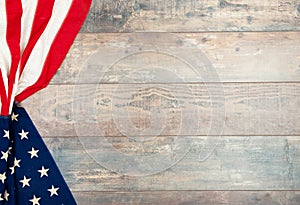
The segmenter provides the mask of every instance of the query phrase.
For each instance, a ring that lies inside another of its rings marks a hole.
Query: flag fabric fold
[[[0,0],[0,7],[0,205],[72,205],[76,203],[55,162],[27,113],[24,109],[13,105],[24,100],[42,88],[46,87],[60,66],[80,29],[91,4],[91,0]]]
[[[11,112],[14,101],[21,102],[42,88],[46,87],[60,66],[80,29],[81,26],[88,12],[92,0],[1,0],[0,3],[0,95],[0,107],[1,115],[8,116]]]

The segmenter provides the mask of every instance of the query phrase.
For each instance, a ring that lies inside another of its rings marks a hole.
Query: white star
[[[38,158],[37,152],[38,154],[39,150],[35,150],[32,146],[32,150],[27,152],[31,155],[31,160],[33,157],[37,157]]]
[[[17,160],[15,157],[14,162],[14,167],[20,167],[19,163],[20,163],[21,160]]]
[[[8,201],[8,197],[10,194],[6,191],[8,190],[5,190],[4,195],[5,196],[3,196],[6,201]]]
[[[3,185],[6,179],[6,172],[2,173],[4,174],[0,174],[0,180],[2,181]]]
[[[15,157],[14,162],[14,166],[13,167],[9,167],[9,168],[11,171],[11,175],[14,174],[15,170],[15,167],[20,167],[20,164],[19,164],[21,160],[17,160]]]
[[[9,130],[3,130],[5,133],[6,134],[2,137],[10,139],[9,134]]]
[[[29,181],[32,179],[30,178],[27,179],[25,175],[22,181],[21,179],[20,181],[22,184],[22,188],[24,188],[26,186],[30,187]]]
[[[59,188],[58,187],[56,188],[52,185],[51,189],[48,189],[48,191],[49,191],[51,195],[49,196],[52,197],[54,195],[58,196],[57,190],[58,192]]]
[[[18,118],[19,114],[16,114],[13,112],[11,117],[12,121],[18,121],[17,116]]]
[[[28,139],[28,136],[27,136],[29,132],[25,132],[22,128],[22,132],[21,133],[17,133],[21,136],[21,140],[25,139],[23,138]]]
[[[1,159],[3,159],[7,162],[9,151],[9,150],[5,152],[1,151],[2,155]]]
[[[44,176],[47,176],[48,177],[47,171],[48,173],[49,169],[45,169],[43,165],[41,170],[39,170],[37,171],[41,173],[40,179],[41,178]]]
[[[32,199],[28,201],[32,202],[32,205],[40,205],[39,200],[42,198],[40,197],[37,198],[34,194],[33,199]]]
[[[0,192],[0,201],[1,201],[5,200],[2,198],[2,194]]]

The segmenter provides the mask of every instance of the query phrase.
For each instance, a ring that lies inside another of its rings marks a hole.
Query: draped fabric
[[[0,0],[0,76],[1,115],[10,115],[14,101],[20,102],[39,90],[47,86],[49,82],[59,67],[66,55],[80,28],[85,18],[92,0]]]
[[[12,111],[13,113],[11,117],[0,117],[0,148],[1,152],[0,169],[0,204],[11,205],[27,205],[25,204],[46,205],[74,205],[76,203],[71,193],[57,167],[52,157],[38,132],[37,131],[24,108],[14,106]]]
[[[0,7],[0,154],[0,205],[35,205],[46,204],[53,205],[60,204],[69,205],[76,204],[54,161],[44,143],[24,109],[15,105],[41,89],[47,86],[49,82],[61,64],[76,36],[89,10],[91,0],[0,0]]]

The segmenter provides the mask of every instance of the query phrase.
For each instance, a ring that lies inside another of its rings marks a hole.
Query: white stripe
[[[21,31],[20,48],[21,56],[28,43],[31,34],[32,28],[33,23],[38,2],[37,0],[22,0],[22,9],[23,11],[21,21]],[[20,65],[20,61],[17,69],[13,87],[12,92],[12,98],[10,102],[10,112],[12,109],[17,90],[19,81]]]
[[[14,97],[15,98],[18,86],[18,82],[17,84],[18,80],[19,72],[20,71],[19,68],[16,72],[16,81],[13,86],[12,92],[9,110],[9,114],[11,114],[12,108],[15,101]],[[20,62],[19,65],[20,67]]]
[[[6,8],[5,0],[0,0],[0,66],[4,83],[6,91],[6,95],[8,91],[8,75],[10,70],[11,62],[11,55],[10,50],[7,44],[6,38],[7,28]]]
[[[23,12],[21,20],[21,34],[20,45],[21,53],[23,53],[23,52],[26,47],[27,43],[28,43],[32,28],[34,18],[36,9],[38,2],[37,0],[22,0],[22,6]]]
[[[48,53],[57,33],[59,30],[72,4],[72,0],[56,0],[54,4],[52,15],[48,24],[43,33],[40,37],[31,53],[30,57],[29,57],[25,67],[20,78],[17,94],[18,95],[28,87],[36,83],[40,76],[42,72],[44,63],[47,57]]]

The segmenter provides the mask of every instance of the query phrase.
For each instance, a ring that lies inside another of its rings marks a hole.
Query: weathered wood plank
[[[205,85],[201,84],[126,84],[118,85],[114,84],[88,85],[73,86],[69,85],[52,85],[28,99],[23,104],[30,114],[42,136],[77,136],[74,126],[79,124],[97,127],[101,130],[95,135],[114,136],[133,135],[137,136],[152,135],[158,136],[169,135],[218,135],[224,123],[223,135],[298,135],[300,131],[300,83],[224,83],[223,88],[224,93],[212,84]],[[208,94],[208,87],[216,89],[214,94]],[[222,109],[223,103],[225,107]]]
[[[198,205],[196,204],[207,205],[219,204],[228,205],[242,205],[240,204],[248,205],[252,204],[261,205],[277,205],[281,204],[290,205],[296,205],[300,204],[300,191],[152,191],[150,192],[74,192],[75,197],[79,205],[99,205],[124,204],[128,205],[147,204],[161,204],[162,202],[166,205]]]
[[[142,158],[141,151],[159,165],[162,161],[156,161],[156,156],[165,153],[177,155],[176,149],[169,149],[172,144],[176,147],[176,142],[172,141],[173,137],[164,137],[164,139],[151,140],[144,142],[136,142],[124,137],[110,137],[107,146],[113,145],[114,149],[108,149],[104,150],[99,148],[88,149],[84,149],[77,138],[45,138],[45,141],[51,151],[67,182],[73,191],[143,191],[166,190],[263,190],[299,190],[300,186],[300,136],[281,137],[275,136],[228,136],[221,139],[217,147],[207,160],[203,161],[199,161],[199,155],[202,150],[208,148],[204,145],[206,137],[190,137],[193,141],[193,145],[186,155],[183,155],[182,160],[169,166],[166,170],[164,169],[153,175],[139,176],[130,176],[110,171],[110,167],[119,161],[129,157],[136,156]],[[106,162],[97,160],[86,153],[91,153],[106,157]],[[136,161],[136,165],[133,165],[132,169],[144,163],[140,161]],[[90,141],[97,144],[97,138],[91,136]],[[108,167],[108,169],[102,167],[105,162]],[[121,170],[123,165],[115,164]],[[99,147],[103,146],[99,143]]]
[[[276,1],[268,0],[261,1],[257,0],[204,0],[200,1],[196,0],[188,1],[166,0],[141,0],[137,1],[133,0],[118,1],[104,0],[94,0],[86,21],[81,30],[83,32],[122,32],[145,31],[191,32],[208,31],[271,31],[294,30],[299,30],[300,26],[300,1],[292,1],[280,0]]]
[[[77,38],[72,48],[60,69],[52,81],[52,84],[71,83],[120,83],[124,82],[135,83],[145,82],[154,83],[195,82],[209,81],[213,82],[218,81],[215,77],[211,79],[204,74],[213,69],[201,70],[196,61],[201,64],[203,57],[200,52],[206,55],[208,61],[210,61],[219,77],[221,82],[284,82],[288,81],[299,82],[300,78],[300,42],[299,33],[295,32],[280,32],[276,33],[206,33],[194,34],[144,33],[122,34],[80,34]],[[91,55],[97,53],[99,54],[93,58],[91,57],[87,64],[87,60]]]

